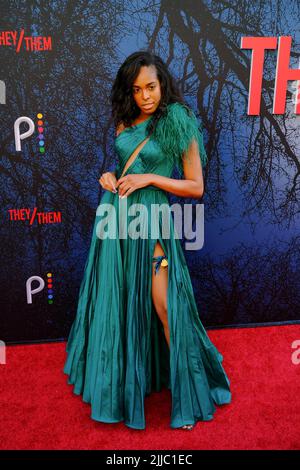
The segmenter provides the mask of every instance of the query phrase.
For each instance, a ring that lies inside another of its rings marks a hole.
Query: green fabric
[[[183,176],[183,171],[182,158],[187,158],[187,151],[193,139],[197,139],[199,154],[202,166],[204,168],[207,162],[207,154],[204,145],[203,139],[202,124],[199,123],[192,109],[187,106],[177,102],[168,105],[166,112],[166,116],[159,120],[154,133],[154,138],[160,143],[164,153],[173,163],[177,168],[181,176]]]
[[[222,366],[223,358],[209,338],[199,318],[188,268],[180,242],[176,236],[167,193],[154,186],[148,186],[135,191],[125,199],[119,199],[118,193],[104,191],[97,209],[90,247],[79,292],[77,312],[70,331],[66,348],[67,356],[63,371],[68,375],[68,383],[74,385],[73,392],[82,396],[83,401],[91,404],[91,419],[108,423],[123,421],[129,427],[143,430],[146,426],[144,408],[144,397],[167,386],[171,393],[171,408],[170,427],[175,428],[201,420],[212,420],[215,406],[231,402],[230,382]],[[170,334],[170,352],[165,337],[163,328],[154,308],[151,294],[154,247],[159,240],[168,261],[168,266],[160,269],[168,269],[168,289],[167,294],[168,322]],[[159,142],[151,136],[125,173],[154,173],[170,177],[176,163],[166,156]],[[115,177],[119,178],[127,161],[139,143],[146,139],[148,120],[126,129],[115,140],[115,146],[119,159]],[[133,217],[140,215],[140,228],[144,236],[137,238],[122,236],[127,225],[129,229],[133,219],[129,212],[131,204],[140,204],[147,210]],[[98,238],[107,219],[113,224],[116,230],[115,238]],[[165,204],[165,213],[159,212],[149,224],[152,204]],[[170,236],[165,236],[163,229],[163,217],[167,217],[170,227]],[[184,138],[185,147],[190,138]]]

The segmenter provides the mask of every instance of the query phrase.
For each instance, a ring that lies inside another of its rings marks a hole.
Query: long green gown
[[[126,198],[120,200],[117,192],[105,191],[97,209],[90,247],[79,292],[77,312],[69,334],[66,350],[67,356],[63,371],[69,376],[68,383],[74,385],[73,392],[82,396],[83,401],[91,404],[91,419],[107,423],[123,422],[130,428],[145,429],[144,399],[152,392],[167,387],[171,393],[171,429],[201,421],[211,420],[217,406],[231,402],[230,382],[222,366],[223,357],[210,340],[199,318],[188,268],[180,242],[176,236],[167,193],[156,186],[148,186],[134,191]],[[182,174],[182,162],[179,158],[183,150],[187,149],[192,137],[196,138],[203,158],[205,154],[201,131],[198,127],[196,118],[191,110],[191,117],[180,103],[168,104],[168,114],[132,161],[125,174],[156,173],[170,178],[175,164]],[[155,311],[151,294],[153,253],[157,240],[161,244],[168,262],[168,272],[167,308],[170,337],[170,350],[165,337],[163,327]],[[147,128],[150,118],[123,131],[115,138],[115,148],[119,158],[116,173],[117,180],[121,175],[126,163],[138,145],[148,137]],[[165,236],[163,230],[163,215],[160,211],[155,219],[157,233],[154,237],[143,211],[139,220],[141,237],[124,236],[126,229],[139,214],[130,215],[129,210],[132,204],[141,204],[147,208],[149,221],[152,204],[165,204],[164,218],[169,213],[170,236]],[[107,226],[114,227],[116,236],[103,237]]]

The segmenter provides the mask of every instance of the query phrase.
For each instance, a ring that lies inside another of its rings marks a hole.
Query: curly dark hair
[[[160,103],[147,127],[148,133],[152,133],[160,117],[164,115],[168,104],[178,102],[186,106],[182,95],[177,84],[168,69],[166,65],[161,58],[150,51],[142,50],[133,53],[127,57],[119,69],[112,87],[110,98],[112,109],[112,117],[116,128],[121,122],[126,127],[131,126],[134,121],[140,114],[140,110],[134,101],[132,89],[134,81],[138,75],[142,66],[155,66],[158,80],[159,80],[161,89],[161,98]]]

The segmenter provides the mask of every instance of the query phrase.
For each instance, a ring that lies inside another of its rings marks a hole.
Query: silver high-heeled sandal
[[[194,428],[195,424],[188,424],[190,425],[185,425],[181,427],[181,429],[188,430],[192,430]]]

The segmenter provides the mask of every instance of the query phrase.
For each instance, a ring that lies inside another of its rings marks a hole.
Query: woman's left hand
[[[124,176],[119,179],[115,185],[118,190],[119,196],[122,197],[126,197],[130,194],[137,189],[142,188],[151,184],[151,174],[129,174],[125,176]]]

